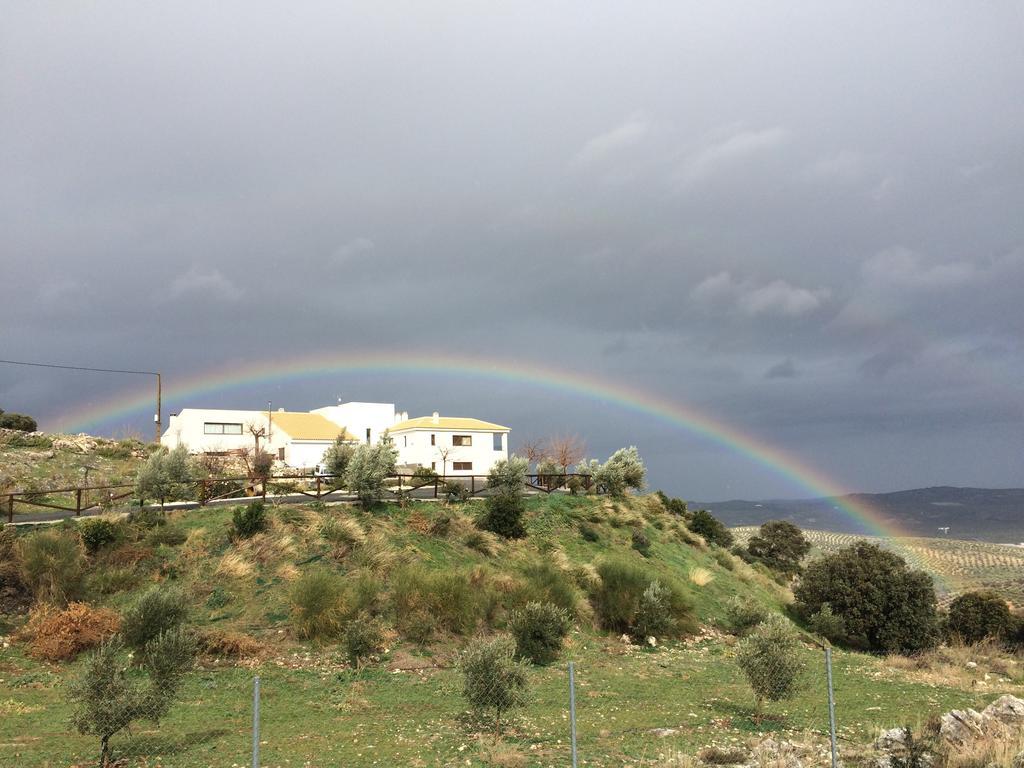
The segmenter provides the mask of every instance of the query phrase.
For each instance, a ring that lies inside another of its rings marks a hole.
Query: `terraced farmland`
[[[994,589],[1003,595],[1016,606],[1024,606],[1024,547],[1010,545],[942,538],[884,538],[806,529],[805,534],[812,544],[811,559],[818,554],[831,552],[861,539],[875,542],[898,553],[915,566],[935,575],[941,603],[946,603],[961,592],[984,588]],[[758,529],[752,525],[732,529],[739,543],[745,543]]]

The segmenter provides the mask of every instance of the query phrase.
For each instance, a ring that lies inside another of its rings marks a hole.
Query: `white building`
[[[508,458],[509,428],[473,418],[457,417],[443,417],[436,412],[430,416],[401,420],[390,428],[390,435],[399,452],[399,464],[429,467],[443,475],[485,475],[497,461]]]
[[[185,409],[170,417],[168,427],[161,438],[161,444],[171,449],[184,444],[192,453],[225,453],[251,449],[255,446],[255,433],[260,433],[260,446],[288,468],[309,468],[321,463],[324,453],[340,434],[345,434],[348,442],[375,444],[385,432],[389,433],[399,453],[399,465],[431,467],[441,475],[486,475],[495,462],[508,457],[509,428],[472,418],[431,416],[409,419],[407,413],[396,412],[394,404],[351,402],[316,409],[310,412]]]

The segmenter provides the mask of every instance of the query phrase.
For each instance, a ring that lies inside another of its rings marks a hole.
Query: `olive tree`
[[[479,639],[472,642],[459,658],[459,668],[463,676],[463,693],[473,711],[483,717],[493,717],[495,735],[501,735],[501,717],[511,709],[523,706],[527,699],[527,673],[525,665],[515,658],[516,642],[509,636],[498,636],[490,639]]]
[[[369,508],[382,498],[387,478],[395,472],[398,454],[389,435],[385,432],[376,445],[360,445],[354,452],[346,469],[345,482],[347,488],[356,494],[364,508]]]
[[[736,646],[736,661],[752,688],[756,702],[756,717],[761,718],[765,701],[773,702],[792,697],[798,689],[805,662],[800,653],[801,647],[797,634],[786,620],[777,614],[772,614]]]
[[[184,495],[188,485],[194,481],[193,472],[187,449],[184,445],[180,445],[169,452],[166,448],[159,449],[150,456],[137,474],[135,492],[143,506],[146,499],[172,500]]]

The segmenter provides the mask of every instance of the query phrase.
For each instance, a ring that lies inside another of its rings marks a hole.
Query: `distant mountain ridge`
[[[850,501],[863,504],[877,511],[888,529],[896,529],[908,535],[933,537],[947,535],[952,538],[1007,543],[1024,543],[1024,488],[994,489],[940,486],[876,494],[860,493],[839,497],[811,499],[732,500],[715,502],[690,502],[691,508],[706,508],[729,526],[757,525],[771,519],[787,519],[802,527],[846,533],[876,533],[839,508],[839,502]]]

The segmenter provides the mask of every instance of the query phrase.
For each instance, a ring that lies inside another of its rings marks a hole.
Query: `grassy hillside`
[[[942,538],[912,538],[886,539],[816,530],[804,530],[805,535],[812,543],[811,557],[818,553],[829,553],[862,539],[870,540],[892,549],[917,567],[934,575],[941,602],[947,602],[959,592],[981,589],[993,589],[1017,606],[1024,606],[1024,547]],[[745,543],[758,528],[751,526],[732,529],[740,543]]]
[[[248,763],[252,677],[262,678],[264,765],[356,766],[367,765],[563,765],[568,763],[567,660],[577,663],[580,757],[590,766],[654,765],[660,755],[741,743],[759,733],[780,731],[817,741],[828,724],[820,651],[805,647],[809,672],[797,698],[769,707],[769,718],[755,722],[752,696],[733,660],[735,639],[719,631],[729,599],[742,594],[778,611],[789,594],[764,574],[695,538],[652,497],[614,503],[601,498],[556,496],[529,500],[528,538],[507,543],[476,531],[471,521],[476,502],[448,507],[429,503],[382,507],[371,514],[343,505],[276,508],[267,531],[245,540],[232,539],[230,510],[206,509],[173,514],[168,526],[126,529],[123,540],[100,550],[90,561],[89,598],[119,611],[152,583],[177,583],[190,595],[192,625],[206,638],[208,653],[186,686],[182,700],[158,728],[143,722],[116,745],[138,765],[227,767]],[[501,631],[510,608],[538,589],[527,574],[541,562],[551,564],[575,593],[577,619],[560,662],[530,671],[531,701],[497,745],[468,718],[453,660],[471,633]],[[999,691],[1022,692],[1019,672],[979,657],[973,669],[955,657],[915,664],[837,652],[835,667],[840,732],[849,749],[869,741],[879,727],[923,721],[929,713],[988,703]],[[95,760],[96,740],[71,733],[65,686],[83,662],[44,662],[30,656],[28,642],[16,638],[0,657],[0,765],[66,765]],[[593,565],[614,556],[639,564],[686,592],[696,624],[688,637],[639,648],[597,628],[587,594],[593,583]],[[349,668],[336,640],[318,644],[297,638],[292,592],[305,574],[319,570],[343,575],[346,585],[371,585],[368,606],[389,625],[385,652],[362,671]],[[470,585],[455,604],[433,604],[432,631],[418,642],[395,606],[395,589],[411,573],[456,575]],[[441,630],[442,615],[472,604],[477,612],[461,631]],[[642,530],[652,543],[646,559],[633,548],[633,531]],[[8,616],[5,631],[13,635],[25,618]]]

